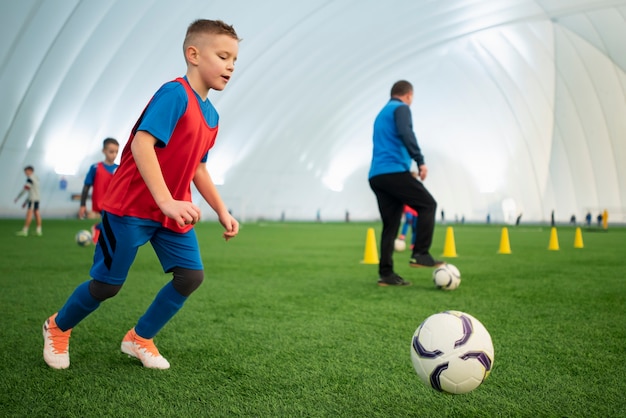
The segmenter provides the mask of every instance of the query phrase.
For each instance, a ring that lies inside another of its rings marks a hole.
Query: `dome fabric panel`
[[[314,220],[318,209],[325,220],[343,220],[347,210],[353,220],[377,219],[377,204],[367,182],[373,119],[387,100],[392,82],[406,78],[416,87],[412,110],[415,130],[430,170],[426,184],[449,219],[464,217],[469,221],[513,222],[520,212],[525,221],[547,221],[552,210],[565,223],[573,213],[581,220],[587,211],[611,210],[613,221],[626,222],[626,120],[626,48],[626,0],[455,0],[443,2],[375,1],[236,1],[158,0],[131,2],[119,0],[46,2],[26,0],[0,3],[0,90],[3,96],[0,115],[0,162],[7,192],[0,197],[0,213],[11,218],[24,216],[13,200],[22,184],[24,165],[33,164],[41,180],[43,217],[73,217],[79,208],[70,195],[80,192],[89,165],[101,159],[102,138],[114,136],[124,144],[137,117],[158,86],[186,72],[181,47],[187,25],[196,18],[218,18],[233,24],[242,40],[234,76],[225,91],[208,94],[220,114],[220,133],[207,165],[225,200],[239,220],[273,219]],[[200,204],[207,220],[214,216],[207,204]],[[61,178],[68,182],[66,191],[59,188]]]

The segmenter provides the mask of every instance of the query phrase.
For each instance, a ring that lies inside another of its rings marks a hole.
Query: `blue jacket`
[[[418,166],[424,164],[424,158],[418,145],[416,137],[413,131],[411,112],[409,106],[397,99],[392,97],[379,113],[374,123],[373,136],[373,152],[371,165],[368,177],[371,178],[377,175],[404,172],[410,170],[412,160],[415,160]]]

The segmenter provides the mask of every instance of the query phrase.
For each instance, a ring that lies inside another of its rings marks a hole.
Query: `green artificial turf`
[[[408,252],[395,254],[397,272],[414,285],[406,288],[377,287],[377,265],[362,264],[368,227],[374,227],[377,239],[381,238],[379,223],[254,223],[242,225],[239,237],[227,243],[221,239],[221,226],[209,222],[196,225],[206,270],[205,283],[191,296],[184,307],[154,340],[173,367],[165,371],[143,369],[138,361],[119,353],[119,343],[167,280],[149,244],[141,249],[123,290],[75,328],[71,340],[71,368],[53,371],[42,361],[42,321],[61,307],[76,285],[87,280],[94,246],[82,248],[74,244],[74,233],[91,226],[89,221],[45,220],[43,237],[15,237],[21,220],[1,220],[0,225],[0,316],[2,320],[0,347],[0,417],[138,417],[227,417],[232,416],[297,417],[626,417],[626,230],[613,227],[607,232],[583,228],[584,249],[575,249],[573,227],[558,227],[559,251],[548,251],[550,228],[535,226],[508,227],[512,254],[498,254],[501,225],[453,225],[457,257],[446,259],[460,269],[463,281],[457,290],[447,292],[433,288],[430,269],[409,269]],[[410,340],[417,326],[429,315],[449,309],[464,311],[478,318],[491,333],[496,359],[490,376],[479,388],[465,395],[445,395],[423,385],[413,370],[410,358]],[[432,251],[436,257],[442,255],[446,229],[438,224]]]

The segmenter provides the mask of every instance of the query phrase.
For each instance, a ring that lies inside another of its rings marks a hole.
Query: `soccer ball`
[[[457,267],[451,264],[447,263],[440,266],[433,271],[432,279],[436,287],[440,289],[449,290],[453,290],[457,288],[460,284],[461,280],[461,276],[460,272]]]
[[[400,252],[401,252],[405,251],[406,247],[406,243],[405,240],[402,240],[398,238],[394,240],[394,247],[395,251]]]
[[[475,318],[469,314],[458,311],[446,311],[429,316],[417,329],[412,337],[411,352],[411,359],[416,372],[424,384],[438,391],[454,394],[460,394],[469,392],[477,388],[488,376],[493,366],[494,360],[494,349],[490,335],[484,326]]]
[[[92,241],[92,236],[90,232],[86,230],[81,230],[76,233],[75,238],[76,243],[80,246],[89,246]]]

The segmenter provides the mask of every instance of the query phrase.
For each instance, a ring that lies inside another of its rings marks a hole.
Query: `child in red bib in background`
[[[405,204],[403,211],[404,219],[404,223],[401,230],[401,234],[399,235],[398,239],[405,241],[406,237],[409,227],[411,227],[411,244],[410,248],[413,249],[415,242],[416,238],[418,215],[417,211]]]
[[[115,161],[119,151],[119,144],[117,140],[113,138],[106,138],[103,142],[102,154],[106,157],[104,161],[93,164],[90,168],[85,178],[84,185],[81,196],[80,207],[78,217],[83,220],[87,215],[86,201],[88,197],[90,188],[92,191],[92,214],[96,217],[100,217],[102,209],[102,203],[114,173],[118,167]],[[100,232],[100,222],[92,226],[92,240],[95,245],[98,240]]]

